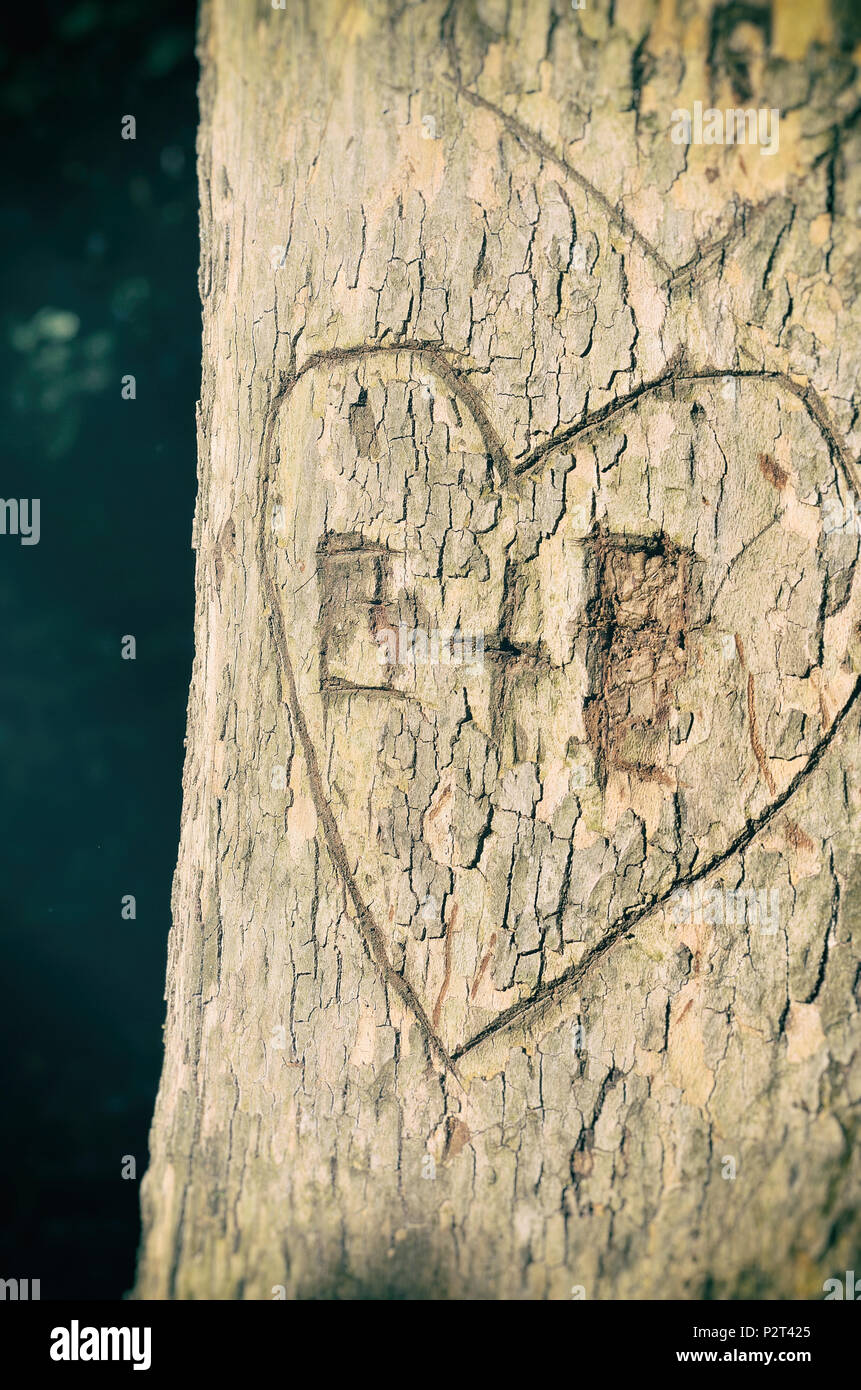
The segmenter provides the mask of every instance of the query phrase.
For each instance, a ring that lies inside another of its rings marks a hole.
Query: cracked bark
[[[204,368],[199,420],[196,648],[168,968],[165,1060],[142,1199],[144,1231],[136,1295],[143,1298],[381,1297],[587,1298],[821,1296],[823,1280],[857,1265],[858,943],[859,526],[824,524],[858,497],[858,76],[842,8],[773,6],[766,28],[694,2],[675,15],[642,1],[572,12],[563,2],[266,5],[203,0],[200,144]],[[781,109],[780,150],[672,144],[670,112],[694,103]],[[482,661],[440,659],[453,631],[483,638]],[[776,923],[756,917],[757,901],[779,903]]]

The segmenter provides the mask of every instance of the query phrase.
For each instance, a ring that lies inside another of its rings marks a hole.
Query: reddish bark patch
[[[489,946],[482,959],[470,992],[470,999],[474,1000],[478,988],[492,956],[493,949],[497,940],[498,934],[495,930],[491,937]]]
[[[784,828],[786,840],[796,850],[814,851],[815,847],[811,838],[793,821],[787,817]]]
[[[771,794],[775,795],[776,787],[768,765],[759,733],[756,712],[754,675],[749,671],[748,676],[747,695],[750,743],[762,776]]]
[[[764,477],[776,488],[780,491],[784,489],[788,481],[789,475],[771,456],[765,453],[759,453],[758,460],[760,469]]]
[[[463,1121],[455,1117],[449,1116],[447,1123],[447,1135],[445,1149],[443,1157],[444,1161],[456,1158],[471,1139],[471,1134],[469,1129]]]

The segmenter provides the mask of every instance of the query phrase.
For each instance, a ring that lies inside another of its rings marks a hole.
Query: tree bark
[[[858,799],[859,577],[858,77],[843,9],[776,2],[771,10],[631,0],[574,10],[562,0],[338,0],[203,0],[200,156],[204,368],[199,418],[196,641],[168,972],[164,1067],[145,1182],[138,1298],[822,1298],[824,1281],[852,1267],[858,1235],[859,965]],[[779,111],[779,144],[676,143],[674,121],[701,108]]]

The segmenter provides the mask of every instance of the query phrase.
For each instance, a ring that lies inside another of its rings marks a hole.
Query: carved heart
[[[674,370],[590,415],[514,462],[504,448],[474,387],[438,346],[413,343],[319,353],[283,385],[264,432],[259,551],[273,634],[316,814],[370,954],[447,1065],[548,999],[560,999],[639,919],[724,864],[785,806],[829,745],[859,691],[844,659],[858,611],[858,537],[823,525],[820,503],[846,497],[853,470],[815,393],[781,374]],[[732,433],[737,389],[761,393],[761,439],[738,441]],[[760,578],[761,608],[739,620],[733,590],[752,568]],[[630,511],[631,471],[661,453],[639,515]],[[276,429],[289,420],[279,442],[294,464],[271,478]],[[687,505],[692,487],[700,490],[701,512]]]

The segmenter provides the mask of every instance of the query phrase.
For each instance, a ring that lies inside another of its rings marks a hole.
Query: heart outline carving
[[[262,590],[266,597],[270,629],[286,688],[287,702],[302,747],[314,804],[332,861],[354,907],[358,932],[383,981],[393,989],[420,1026],[433,1055],[463,1090],[456,1062],[488,1039],[542,1006],[570,993],[593,965],[646,916],[660,908],[676,891],[694,886],[742,850],[781,811],[819,763],[861,693],[861,675],[808,758],[781,793],[723,849],[688,874],[680,874],[664,891],[626,909],[579,961],[505,1010],[449,1053],[414,989],[391,964],[382,932],[353,875],[341,834],[324,789],[316,752],[299,697],[267,534],[275,431],[282,410],[300,379],[316,368],[378,356],[414,355],[467,408],[478,429],[501,490],[509,490],[513,480],[540,466],[546,456],[575,439],[599,428],[641,401],[673,390],[683,383],[732,379],[755,379],[776,382],[800,401],[828,449],[829,457],[850,490],[858,490],[855,467],[829,419],[824,402],[812,386],[802,386],[784,372],[713,368],[690,369],[677,357],[660,376],[583,416],[513,462],[464,368],[449,360],[455,355],[441,343],[406,340],[397,343],[371,344],[326,350],[310,355],[300,368],[283,377],[269,409],[261,443],[259,478],[257,554]]]

